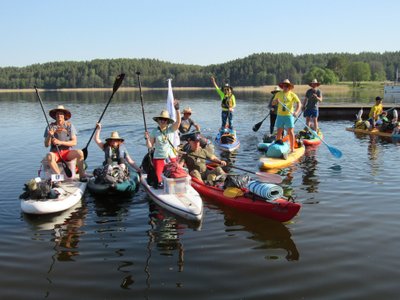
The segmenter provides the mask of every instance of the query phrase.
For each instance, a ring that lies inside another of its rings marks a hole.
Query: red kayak
[[[228,197],[224,195],[224,190],[220,188],[206,185],[197,179],[192,177],[191,183],[194,189],[201,195],[225,205],[240,210],[256,214],[260,216],[282,222],[287,222],[296,216],[302,206],[298,203],[291,202],[281,198],[270,201],[247,191],[242,196]]]

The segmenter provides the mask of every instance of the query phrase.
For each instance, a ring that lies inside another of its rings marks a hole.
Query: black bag
[[[240,174],[242,175],[227,175],[227,176],[224,183],[224,189],[226,189],[228,187],[245,188],[246,188],[249,181],[250,181],[250,177],[248,175],[244,175]]]
[[[153,163],[152,162],[154,151],[152,150],[153,151],[149,151],[144,157],[142,161],[141,167],[148,176],[147,177],[147,183],[152,186],[156,186],[158,184],[158,180]]]

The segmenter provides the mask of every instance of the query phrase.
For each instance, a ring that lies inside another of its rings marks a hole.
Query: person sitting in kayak
[[[124,139],[120,137],[118,131],[113,131],[110,136],[110,137],[105,140],[105,143],[103,143],[100,137],[101,130],[102,126],[101,123],[96,123],[96,132],[94,140],[99,147],[105,154],[105,159],[102,166],[108,165],[112,165],[117,164],[124,170],[126,170],[126,162],[134,168],[136,172],[140,174],[141,170],[136,164],[134,160],[130,156],[124,144]]]
[[[47,162],[53,173],[60,174],[60,170],[57,163],[62,159],[65,161],[70,161],[76,159],[76,163],[78,168],[80,180],[82,182],[87,182],[84,165],[84,156],[82,150],[71,149],[77,144],[77,132],[74,126],[71,122],[68,122],[72,115],[70,111],[60,104],[58,107],[49,111],[49,116],[56,120],[48,127],[46,127],[44,134],[44,143],[45,147],[50,147],[50,151],[46,156]],[[56,150],[58,145],[59,152]]]
[[[163,186],[162,173],[167,159],[173,162],[177,161],[176,160],[176,149],[172,143],[174,136],[174,132],[178,130],[180,125],[181,119],[179,108],[179,101],[175,100],[174,105],[176,112],[176,121],[170,118],[170,116],[167,110],[161,111],[160,115],[152,118],[156,122],[158,125],[150,134],[147,130],[145,133],[146,142],[146,146],[150,149],[154,148],[154,152],[152,161],[157,177],[158,182],[155,187],[159,189],[163,189],[165,187]]]
[[[215,181],[222,177],[225,177],[225,173],[221,167],[217,167],[211,170],[207,168],[206,163],[206,159],[217,163],[222,166],[226,166],[226,162],[217,158],[216,156],[200,146],[200,140],[201,138],[199,134],[195,133],[189,135],[188,140],[190,147],[180,158],[179,162],[181,165],[185,164],[188,169],[190,175],[196,178],[202,182],[206,181],[210,185],[214,185]]]
[[[199,132],[200,130],[200,126],[195,122],[191,119],[192,111],[193,110],[189,107],[186,107],[183,111],[182,113],[183,115],[181,119],[181,123],[179,129],[180,137],[181,141],[186,141],[187,139],[187,135],[185,134],[189,133],[191,128],[194,127],[195,130]]]
[[[222,91],[220,87],[216,84],[215,78],[212,75],[211,80],[221,100],[221,109],[222,107],[221,117],[222,121],[220,130],[223,130],[225,128],[233,129],[232,122],[233,118],[233,114],[236,103],[235,97],[233,93],[233,89],[229,84],[225,84]]]
[[[376,102],[374,106],[372,106],[369,113],[369,117],[368,121],[370,125],[370,130],[376,128],[376,121],[378,121],[379,117],[382,113],[383,111],[383,107],[382,103],[383,99],[381,97],[377,96],[375,99]]]

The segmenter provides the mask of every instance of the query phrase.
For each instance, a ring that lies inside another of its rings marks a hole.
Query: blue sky
[[[275,1],[261,0],[174,0],[167,1],[134,0],[13,0],[0,3],[0,67],[9,66],[22,66],[53,61],[83,61],[96,59],[123,58],[152,58],[175,63],[206,65],[222,63],[256,53],[267,52],[277,53],[288,52],[293,54],[339,52],[357,53],[367,51],[377,52],[400,51],[399,22],[400,0],[322,0],[318,1],[298,0]]]

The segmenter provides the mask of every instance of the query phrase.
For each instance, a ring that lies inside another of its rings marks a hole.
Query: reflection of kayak
[[[293,203],[281,198],[270,201],[250,193],[244,193],[243,195],[230,197],[224,195],[224,190],[220,188],[206,185],[197,179],[192,177],[192,186],[202,195],[224,205],[234,208],[238,210],[256,214],[260,216],[272,219],[277,221],[284,222],[288,221],[295,217],[299,211],[301,206],[299,203]]]
[[[203,212],[203,203],[199,194],[190,184],[190,177],[173,179],[168,177],[164,182],[164,189],[156,189],[147,183],[147,174],[143,174],[141,177],[141,184],[154,202],[165,209],[177,215],[187,219],[197,221],[201,220]]]
[[[318,136],[319,137],[317,137],[313,135],[313,138],[309,139],[303,138],[302,140],[303,144],[307,147],[308,146],[316,146],[321,144],[321,139],[323,139],[323,135],[321,131],[319,131]]]
[[[387,137],[392,138],[392,137],[396,138],[397,136],[392,136],[392,133],[390,132],[382,132],[375,128],[371,130],[366,129],[362,129],[350,127],[347,127],[346,130],[349,131],[357,133],[372,135],[375,135],[383,137]],[[399,137],[400,137],[400,135],[398,136]]]
[[[70,208],[79,202],[83,195],[85,191],[87,184],[86,182],[80,182],[77,180],[67,180],[58,183],[57,192],[60,193],[55,199],[21,199],[21,208],[23,212],[30,214],[47,214],[59,212],[66,210]]]
[[[262,170],[274,169],[278,169],[287,167],[291,165],[304,155],[305,151],[305,148],[306,147],[302,146],[298,148],[295,148],[293,152],[287,155],[287,159],[262,156],[259,160],[259,168]]]
[[[215,138],[214,143],[216,147],[223,151],[233,152],[234,151],[240,147],[240,142],[236,135],[236,132],[233,130],[225,129],[225,131],[220,131]],[[229,142],[225,142],[225,140],[227,141]]]
[[[113,185],[109,183],[101,182],[96,182],[96,178],[92,177],[89,181],[87,186],[90,193],[95,196],[125,196],[129,197],[134,195],[137,191],[139,186],[139,182],[140,182],[138,174],[134,171],[130,171],[130,179],[126,180],[121,183],[117,183]]]

